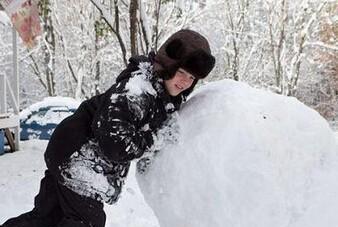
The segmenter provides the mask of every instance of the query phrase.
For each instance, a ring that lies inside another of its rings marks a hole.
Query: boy
[[[115,84],[104,93],[83,102],[75,113],[61,122],[55,130],[45,152],[45,159],[47,168],[45,176],[41,181],[40,190],[36,197],[33,210],[5,222],[2,227],[47,227],[51,226],[68,227],[87,226],[104,227],[106,218],[103,208],[103,202],[111,204],[117,201],[130,165],[131,161],[139,158],[152,151],[151,147],[154,142],[153,136],[172,113],[179,109],[181,104],[192,91],[198,80],[206,77],[214,66],[215,60],[211,53],[208,41],[198,33],[190,30],[180,30],[172,35],[160,48],[157,54],[151,53],[147,56],[139,56],[131,58],[128,66],[118,77]]]

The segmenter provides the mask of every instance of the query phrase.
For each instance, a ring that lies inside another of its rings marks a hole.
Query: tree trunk
[[[137,38],[138,33],[137,26],[138,19],[137,19],[138,1],[139,0],[130,0],[129,16],[130,22],[130,35],[131,51],[131,55],[133,56],[138,55]]]
[[[42,14],[43,25],[44,31],[44,37],[45,44],[43,48],[44,52],[44,63],[46,76],[46,80],[47,88],[49,96],[56,96],[55,85],[55,37],[50,6],[50,1],[48,0],[42,0],[40,3],[41,10],[40,11]]]
[[[100,12],[102,16],[103,19],[111,29],[116,36],[119,42],[121,48],[122,54],[122,58],[126,67],[128,65],[127,56],[126,58],[127,53],[126,48],[124,42],[120,33],[120,28],[119,23],[120,19],[119,14],[118,0],[114,0],[114,11],[115,21],[115,25],[114,27],[114,22],[110,15],[109,11],[105,10],[103,6],[96,0],[90,0]]]
[[[98,60],[96,60],[95,67],[95,73],[94,90],[94,95],[96,95],[100,94],[99,84],[100,76],[100,61]],[[96,57],[98,53],[99,47],[100,34],[97,30],[97,27],[95,30],[95,57],[93,58],[97,59],[97,57]]]
[[[161,0],[155,0],[155,6],[153,14],[153,18],[155,21],[154,25],[153,23],[152,40],[152,48],[155,50],[157,50],[158,46],[159,32],[158,25],[159,27],[159,21],[161,5]]]

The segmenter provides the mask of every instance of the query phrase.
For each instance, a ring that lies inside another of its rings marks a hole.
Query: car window
[[[42,119],[43,119],[47,111],[48,110],[40,110],[42,111],[34,112],[32,113],[25,122],[28,124],[30,124],[35,123],[40,124],[41,120]]]
[[[65,118],[73,114],[73,112],[71,112],[67,109],[57,109],[53,108],[46,112],[45,116],[45,120],[47,123],[51,123],[58,124]]]
[[[73,114],[73,111],[71,111],[66,107],[44,107],[46,108],[42,108],[37,112],[35,112],[31,115],[28,118],[25,122],[27,124],[35,124],[35,123],[40,125],[53,124],[58,124],[65,118]]]

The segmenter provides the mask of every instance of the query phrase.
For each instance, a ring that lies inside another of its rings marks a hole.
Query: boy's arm
[[[152,145],[153,141],[150,129],[138,129],[138,125],[147,115],[149,111],[149,105],[151,101],[151,96],[144,94],[140,96],[129,97],[123,94],[119,94],[114,97],[112,102],[108,102],[99,110],[94,119],[92,126],[95,138],[96,138],[103,153],[109,160],[117,162],[123,162],[132,160],[141,157],[146,150]]]

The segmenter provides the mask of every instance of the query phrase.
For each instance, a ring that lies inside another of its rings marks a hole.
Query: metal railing
[[[19,107],[19,81],[18,68],[17,37],[17,33],[13,27],[12,37],[13,35],[13,71],[11,83],[6,74],[0,74],[0,129],[5,129],[8,135],[10,135],[9,128],[13,128],[14,130],[15,141],[13,146],[13,150],[19,150],[20,133],[19,112],[20,108]],[[12,113],[8,113],[7,103],[9,103],[14,111]],[[7,97],[10,99],[7,102]]]

